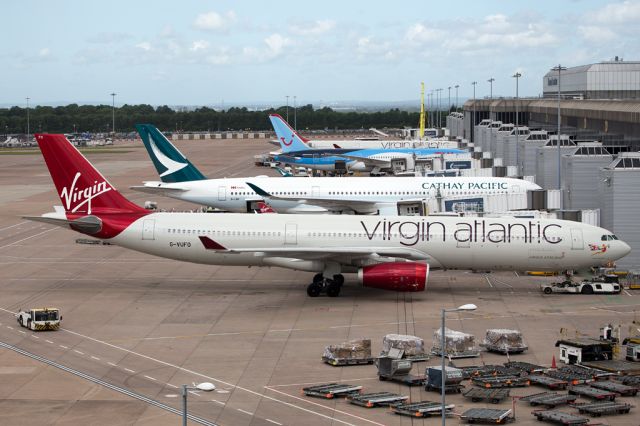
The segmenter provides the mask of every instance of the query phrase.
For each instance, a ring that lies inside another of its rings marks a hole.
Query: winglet
[[[225,247],[214,241],[208,237],[204,236],[199,236],[199,238],[206,250],[212,250],[223,251],[227,251],[229,250]]]
[[[249,182],[246,182],[249,187],[255,192],[259,195],[263,197],[271,197],[272,195],[259,187]]]

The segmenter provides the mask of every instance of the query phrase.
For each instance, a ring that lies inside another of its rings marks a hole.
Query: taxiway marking
[[[41,235],[52,231],[56,229],[57,228],[53,228],[46,230],[39,233],[22,239],[6,245],[0,247],[0,249],[2,249],[15,245],[19,243]]]
[[[248,415],[253,416],[254,414],[255,413],[251,412],[238,408],[237,407],[237,411],[239,411]]]

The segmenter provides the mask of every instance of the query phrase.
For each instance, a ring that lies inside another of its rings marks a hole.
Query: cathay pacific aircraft
[[[149,181],[140,186],[133,186],[132,189],[156,195],[160,195],[233,212],[252,212],[258,210],[257,203],[265,202],[278,213],[345,213],[394,215],[398,213],[397,205],[398,201],[418,201],[433,197],[476,197],[491,194],[504,194],[525,193],[530,190],[540,189],[539,185],[519,179],[490,177],[379,177],[314,177],[294,179],[262,176],[241,178],[207,179],[155,126],[142,124],[136,127],[162,181]]]
[[[330,296],[338,296],[345,280],[344,273],[356,273],[362,286],[397,291],[424,291],[430,268],[497,270],[538,270],[543,271],[584,270],[614,262],[630,252],[630,246],[605,229],[578,222],[550,219],[454,217],[425,217],[415,218],[341,215],[227,214],[150,212],[125,198],[86,159],[63,135],[35,134],[62,204],[51,213],[25,218],[67,228],[133,250],[165,258],[203,264],[246,266],[275,266],[316,273],[306,290],[312,298],[323,292]]]
[[[334,171],[343,168],[350,171],[366,171],[374,173],[384,170],[391,170],[394,162],[404,162],[406,170],[413,170],[416,158],[423,158],[436,155],[447,154],[468,154],[467,151],[449,148],[404,148],[382,149],[313,149],[309,147],[295,130],[278,114],[271,114],[270,119],[283,153],[274,155],[276,161],[291,165],[302,166],[313,169],[327,171]]]

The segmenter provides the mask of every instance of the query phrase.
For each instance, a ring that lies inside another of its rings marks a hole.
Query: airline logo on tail
[[[99,182],[94,180],[94,185],[83,189],[76,188],[76,184],[78,180],[82,175],[81,172],[77,172],[70,187],[63,187],[60,197],[64,204],[65,211],[73,213],[77,212],[79,208],[87,204],[87,214],[91,214],[91,200],[92,200],[102,194],[112,190],[113,188],[105,181]]]
[[[149,144],[153,153],[158,161],[165,167],[166,171],[158,176],[163,177],[167,175],[172,174],[182,169],[188,165],[187,163],[183,163],[175,161],[163,154],[157,146],[153,138],[150,137]]]
[[[305,151],[311,148],[306,144],[304,139],[298,135],[296,131],[278,114],[271,114],[269,117],[277,137],[280,143],[283,153],[294,151]]]

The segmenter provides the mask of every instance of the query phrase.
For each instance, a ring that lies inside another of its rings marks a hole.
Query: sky
[[[419,99],[420,82],[424,80],[427,92],[440,87],[446,100],[449,86],[459,85],[460,98],[473,97],[472,81],[477,81],[476,97],[489,96],[489,78],[494,78],[493,96],[515,96],[514,72],[520,72],[519,95],[538,96],[542,91],[542,77],[553,65],[573,66],[613,59],[616,55],[628,60],[640,60],[640,1],[566,0],[398,1],[302,1],[112,0],[105,2],[81,0],[25,0],[1,2],[0,49],[0,105],[24,105],[28,96],[31,104],[64,103],[112,103],[110,93],[116,92],[115,104],[190,105],[220,106],[226,104],[270,102],[283,105],[287,94],[299,104],[357,101],[399,101]]]

